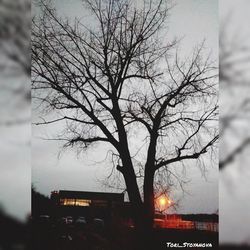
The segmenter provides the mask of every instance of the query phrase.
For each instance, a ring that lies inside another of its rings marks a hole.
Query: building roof
[[[96,192],[92,192],[78,191],[60,190],[59,193],[59,198],[78,199],[90,199],[105,200],[123,202],[124,200],[124,193],[114,193]]]

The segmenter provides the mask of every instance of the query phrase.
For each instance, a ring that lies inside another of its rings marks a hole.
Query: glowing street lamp
[[[161,206],[165,206],[167,203],[167,199],[165,197],[161,197],[159,201],[159,202]]]
[[[158,204],[161,211],[161,212],[168,208],[168,205],[169,207],[172,203],[172,202],[168,197],[162,196],[158,199]]]

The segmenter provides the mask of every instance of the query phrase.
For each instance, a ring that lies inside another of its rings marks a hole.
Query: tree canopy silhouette
[[[116,161],[116,169],[122,174],[134,213],[136,227],[152,228],[154,212],[154,181],[158,173],[161,177],[166,172],[165,180],[174,174],[170,168],[191,159],[196,160],[209,151],[218,139],[217,128],[217,71],[216,64],[206,52],[204,43],[195,47],[191,55],[186,58],[181,56],[176,48],[178,42],[168,38],[166,27],[171,6],[168,1],[142,1],[137,5],[131,1],[123,0],[118,1],[112,0],[96,1],[84,0],[84,4],[91,15],[91,24],[85,24],[80,18],[70,19],[63,18],[50,6],[42,1],[40,5],[43,13],[33,19],[32,42],[32,74],[33,96],[49,107],[58,112],[58,118],[54,120],[43,120],[40,124],[48,124],[65,121],[66,128],[65,132],[59,139],[65,142],[65,147],[77,147],[84,150],[94,143],[107,143],[112,146]],[[141,144],[146,153],[145,159],[140,162],[139,171],[135,157],[132,137],[133,133],[138,135],[138,140],[142,137]],[[143,189],[142,196],[138,184],[138,177],[143,177]]]

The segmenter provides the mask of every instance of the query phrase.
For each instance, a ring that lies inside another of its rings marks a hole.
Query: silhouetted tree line
[[[181,214],[182,219],[185,220],[192,221],[209,222],[218,222],[219,218],[218,214]]]
[[[32,217],[35,218],[40,215],[45,214],[50,215],[52,210],[52,203],[49,197],[46,196],[40,193],[33,187],[32,188]]]
[[[23,223],[6,214],[1,208],[0,211],[0,232],[1,230],[0,237],[0,249],[7,250],[15,249],[14,248],[14,246],[19,246],[25,248],[25,244],[27,243],[29,234],[29,230],[28,223]]]
[[[13,217],[7,214],[4,210],[0,208],[0,250],[25,249],[33,249],[31,243],[32,234],[33,230],[31,228],[31,221],[30,217],[24,222],[20,221]],[[32,187],[32,218],[35,218],[42,214],[46,214],[50,215],[52,207],[52,204],[50,198],[36,191],[34,187]]]

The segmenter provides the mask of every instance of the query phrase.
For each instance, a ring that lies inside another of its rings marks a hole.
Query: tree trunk
[[[122,172],[125,182],[128,195],[130,203],[131,203],[132,213],[133,220],[135,224],[136,227],[140,226],[142,220],[141,215],[142,217],[143,205],[140,193],[136,179],[136,176],[133,168],[126,166],[126,168],[122,167]]]
[[[112,101],[113,101],[113,114],[115,118],[118,130],[119,140],[119,145],[120,143],[119,151],[118,149],[122,162],[123,166],[117,166],[117,168],[123,175],[125,182],[130,202],[132,207],[133,219],[136,227],[140,227],[143,222],[142,215],[143,209],[143,205],[141,197],[136,178],[136,173],[135,175],[133,164],[132,162],[128,144],[127,135],[123,122],[119,106],[118,100],[114,98]]]
[[[125,181],[129,198],[131,204],[132,210],[132,215],[135,226],[135,240],[134,245],[136,250],[144,249],[152,249],[152,244],[154,241],[152,237],[152,233],[154,213],[154,191],[153,189],[154,173],[146,173],[144,181],[144,203],[142,201],[135,174],[131,164],[129,168],[127,164],[126,168],[122,167],[118,170],[122,171]],[[123,163],[130,163],[127,158]]]
[[[153,227],[153,223],[155,210],[154,197],[154,184],[153,186],[154,180],[154,171],[152,171],[152,168],[146,168],[144,179],[144,184],[143,188],[144,194],[144,204],[145,222],[145,226],[147,229],[147,230],[151,231]]]
[[[150,196],[150,202],[146,202],[146,207],[142,201],[142,200],[139,188],[137,182],[136,176],[133,165],[129,150],[126,131],[122,120],[118,102],[114,101],[113,104],[113,112],[116,118],[118,130],[120,146],[119,151],[123,166],[117,166],[117,169],[123,174],[132,210],[132,215],[135,226],[136,231],[135,244],[136,245],[135,249],[148,249],[149,244],[152,242],[151,237],[151,231],[153,223],[154,205],[153,196],[153,184],[154,174],[145,179],[150,182],[145,186],[149,186],[149,189],[146,190],[146,197]]]

